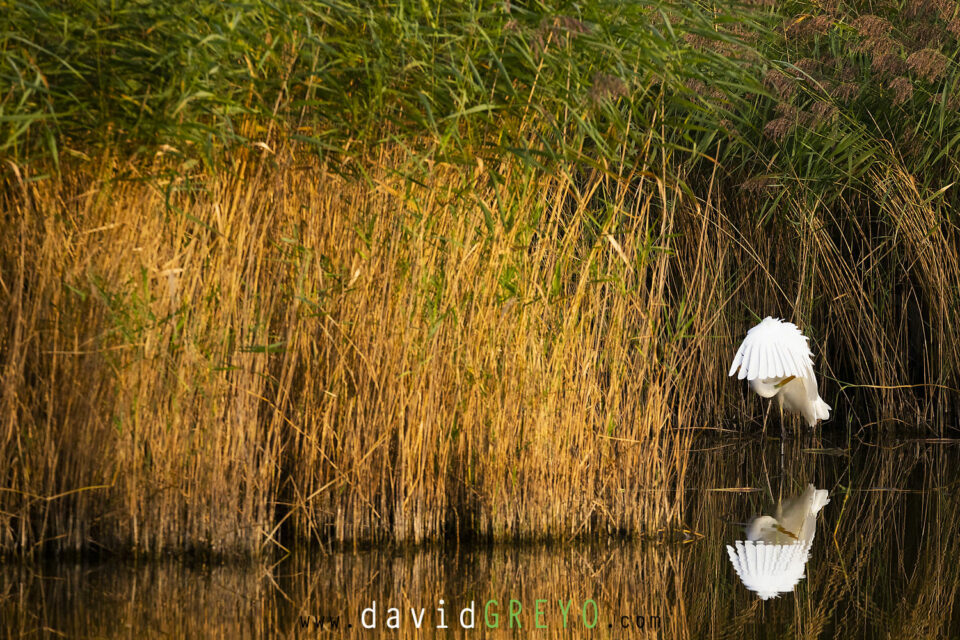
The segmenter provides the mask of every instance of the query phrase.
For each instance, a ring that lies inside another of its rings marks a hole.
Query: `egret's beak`
[[[779,524],[775,526],[777,531],[786,535],[795,540],[799,541],[799,538],[792,532],[784,528]]]
[[[774,385],[777,389],[781,388],[796,378],[796,376],[791,375],[775,385]]]

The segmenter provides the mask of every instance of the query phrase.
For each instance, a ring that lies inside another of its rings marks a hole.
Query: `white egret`
[[[772,545],[736,540],[734,546],[726,545],[728,556],[738,576],[746,588],[754,592],[763,600],[778,596],[783,593],[791,592],[804,576],[806,563],[809,557],[809,546],[796,544],[788,545]]]
[[[736,354],[728,375],[737,374],[738,379],[747,379],[752,389],[763,398],[776,397],[782,414],[784,410],[801,414],[811,428],[819,421],[828,419],[831,408],[819,396],[808,339],[794,324],[767,316],[762,322],[749,330]]]
[[[791,544],[797,542],[812,542],[815,532],[816,516],[829,501],[828,492],[824,490],[817,490],[813,484],[808,484],[804,492],[799,496],[792,498],[777,506],[774,516],[760,516],[752,520],[746,527],[746,538],[751,541],[760,541],[770,544]]]
[[[736,540],[733,546],[727,545],[728,556],[737,574],[745,586],[764,600],[792,591],[797,583],[804,577],[806,565],[815,535],[817,515],[829,501],[828,491],[816,489],[813,484],[809,484],[803,494],[778,505],[775,516],[762,516],[755,518],[746,526],[746,541]]]

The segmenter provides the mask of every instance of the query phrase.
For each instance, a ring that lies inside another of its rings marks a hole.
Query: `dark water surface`
[[[673,532],[670,543],[648,541],[509,546],[297,555],[275,564],[208,566],[173,561],[142,563],[71,563],[0,566],[0,630],[4,637],[187,637],[191,638],[314,637],[477,637],[512,634],[542,637],[761,638],[939,638],[960,637],[960,623],[954,605],[960,585],[960,495],[957,491],[960,441],[889,437],[873,442],[818,439],[744,439],[732,436],[701,439],[691,461],[685,494],[686,532]],[[745,588],[731,566],[724,546],[743,537],[743,523],[756,513],[772,513],[776,499],[801,492],[808,482],[830,491],[831,501],[820,514],[805,576],[792,592],[764,602]],[[376,601],[376,619],[366,612]],[[376,631],[361,627],[363,622],[376,624]],[[389,618],[395,607],[400,620]]]

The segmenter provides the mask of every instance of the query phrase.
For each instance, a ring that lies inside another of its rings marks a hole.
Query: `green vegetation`
[[[59,549],[251,551],[308,540],[430,540],[441,536],[515,538],[652,532],[678,524],[690,429],[756,418],[763,407],[725,376],[733,347],[753,321],[768,314],[794,319],[812,339],[827,377],[823,394],[841,415],[824,429],[897,420],[918,426],[956,409],[960,264],[953,216],[960,135],[956,5],[945,2],[859,6],[792,3],[770,7],[729,4],[442,2],[108,3],[11,3],[0,15],[0,199],[9,231],[0,238],[0,548],[12,552]]]

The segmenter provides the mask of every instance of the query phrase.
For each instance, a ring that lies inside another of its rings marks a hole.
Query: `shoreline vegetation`
[[[421,543],[445,538],[499,540],[650,535],[683,528],[688,452],[699,429],[759,430],[765,408],[725,375],[736,344],[759,316],[789,317],[811,336],[824,395],[839,412],[823,429],[854,431],[896,425],[942,436],[956,409],[960,275],[954,207],[960,132],[959,4],[913,2],[877,7],[799,3],[781,6],[588,3],[420,2],[129,5],[76,1],[58,7],[16,2],[1,22],[0,195],[6,230],[0,244],[0,555],[58,552],[252,554],[310,543]]]

